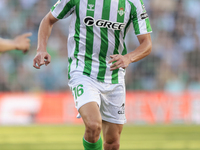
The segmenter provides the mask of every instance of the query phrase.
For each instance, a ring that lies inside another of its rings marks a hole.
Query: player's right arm
[[[42,20],[39,27],[38,35],[38,39],[37,52],[35,57],[33,61],[33,67],[37,68],[35,69],[40,69],[40,66],[44,65],[45,63],[46,67],[50,62],[51,61],[51,57],[48,53],[46,49],[48,40],[52,30],[53,25],[58,21],[51,13],[50,11]]]

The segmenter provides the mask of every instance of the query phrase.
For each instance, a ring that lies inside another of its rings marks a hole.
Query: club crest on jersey
[[[61,4],[61,0],[58,0],[54,6],[55,8],[60,2]]]
[[[121,16],[125,14],[124,8],[121,7],[118,11],[119,15]]]

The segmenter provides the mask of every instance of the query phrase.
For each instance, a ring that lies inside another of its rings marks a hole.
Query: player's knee
[[[86,132],[91,135],[95,136],[99,136],[100,132],[101,132],[101,128],[102,128],[101,122],[95,121],[97,122],[92,122],[92,121],[88,123],[87,122],[86,128]]]
[[[111,142],[113,143],[108,142],[104,142],[104,149],[107,150],[119,150],[120,144],[119,142]]]

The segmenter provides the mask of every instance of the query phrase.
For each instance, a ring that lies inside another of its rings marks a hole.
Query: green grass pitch
[[[33,125],[35,126],[6,127],[0,126],[0,150],[83,150],[82,143],[82,139],[84,128],[82,125],[76,126],[71,125],[53,126],[45,126]],[[121,145],[120,150],[200,150],[200,126],[194,125],[184,125],[154,126],[143,125],[139,126],[125,125],[122,133],[121,140]]]

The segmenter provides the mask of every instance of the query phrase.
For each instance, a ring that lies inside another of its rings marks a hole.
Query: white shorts
[[[80,107],[87,103],[92,102],[96,102],[99,106],[102,119],[103,120],[112,123],[119,124],[123,124],[126,122],[125,111],[125,95],[126,97],[125,88],[125,84],[113,84],[100,82],[89,77],[85,75],[73,75],[69,81],[69,86],[72,91],[74,98],[76,108],[77,108],[78,111]],[[80,118],[80,113],[77,117],[79,116]]]

